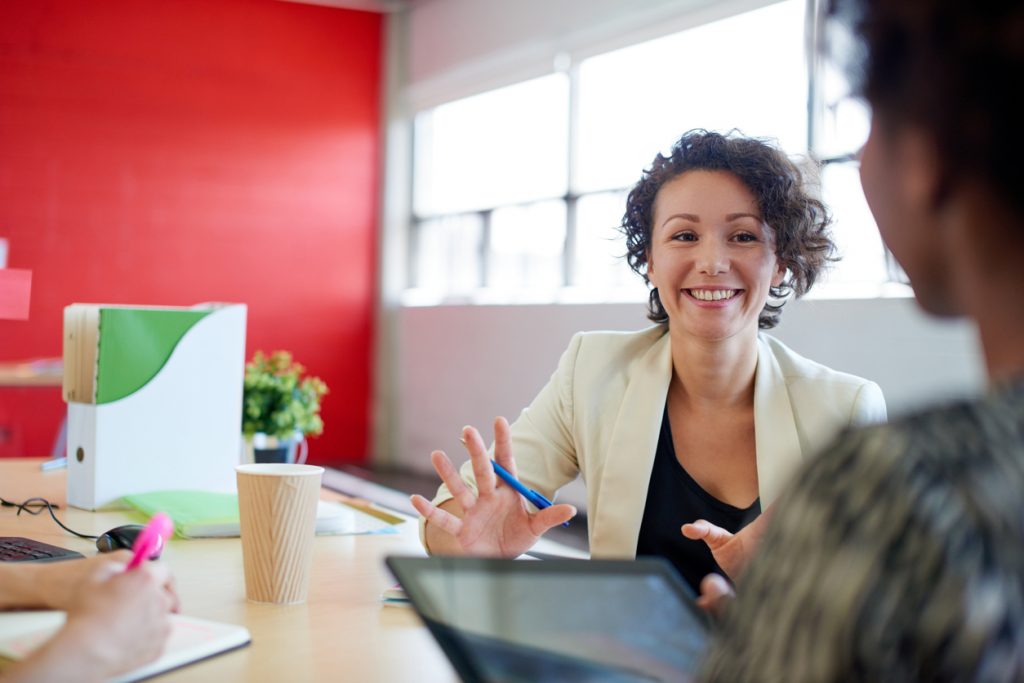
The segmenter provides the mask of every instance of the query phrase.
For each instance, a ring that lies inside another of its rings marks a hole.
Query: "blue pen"
[[[552,506],[552,502],[542,495],[534,490],[527,488],[510,473],[495,461],[491,461],[495,472],[502,480],[516,491],[539,510]],[[568,521],[562,524],[563,527],[569,527]]]

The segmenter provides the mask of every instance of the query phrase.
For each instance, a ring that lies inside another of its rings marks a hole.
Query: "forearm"
[[[0,610],[48,607],[49,603],[46,598],[46,591],[43,585],[46,577],[40,577],[40,570],[45,570],[43,566],[33,563],[0,563]]]

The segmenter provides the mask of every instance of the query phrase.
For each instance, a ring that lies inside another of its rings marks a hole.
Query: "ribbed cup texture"
[[[251,601],[284,604],[303,603],[307,598],[312,560],[312,548],[315,535],[316,513],[321,483],[322,468],[312,468],[320,471],[309,475],[281,474],[255,474],[238,470],[237,477],[246,596]]]

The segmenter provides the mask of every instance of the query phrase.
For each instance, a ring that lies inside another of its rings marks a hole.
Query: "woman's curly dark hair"
[[[780,285],[770,287],[770,297],[759,317],[759,328],[768,330],[777,324],[786,299],[793,293],[798,297],[809,291],[824,268],[833,259],[835,248],[830,232],[831,216],[823,203],[808,194],[802,173],[779,149],[763,140],[745,137],[734,130],[724,134],[697,129],[685,133],[673,146],[668,156],[658,154],[628,195],[626,209],[620,228],[626,238],[628,264],[648,285],[647,265],[650,246],[654,202],[658,192],[665,183],[690,170],[726,171],[736,175],[754,195],[764,221],[773,231],[776,256],[787,271]],[[650,293],[647,318],[659,323],[667,322],[668,318],[655,287]]]

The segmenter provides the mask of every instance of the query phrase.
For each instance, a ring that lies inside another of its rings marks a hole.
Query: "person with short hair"
[[[806,294],[832,256],[828,211],[808,191],[800,170],[774,145],[738,134],[694,130],[683,135],[665,156],[659,153],[629,194],[621,227],[626,237],[629,264],[651,288],[648,317],[657,325],[638,332],[595,332],[576,334],[547,385],[511,427],[500,417],[495,423],[494,459],[548,499],[579,475],[586,483],[590,550],[593,557],[665,556],[695,588],[704,574],[721,569],[698,534],[697,539],[682,536],[681,524],[700,518],[730,533],[739,531],[771,504],[795,470],[841,428],[885,419],[885,399],[875,383],[816,364],[761,331],[775,326],[787,296]],[[496,481],[485,444],[475,428],[462,432],[470,458],[459,474],[443,452],[432,452],[432,463],[444,482],[433,502],[416,495],[411,500],[421,514],[424,545],[433,553],[516,556],[528,550],[547,529],[568,520],[576,510],[561,503],[534,513],[513,489]]]
[[[933,315],[967,317],[977,325],[990,381],[985,395],[928,409],[885,425],[850,431],[808,462],[779,501],[755,556],[738,580],[735,603],[725,606],[721,632],[705,665],[707,681],[1024,681],[1024,343],[1024,192],[1017,167],[1024,156],[1018,125],[1024,118],[1024,4],[1017,2],[962,3],[951,0],[832,0],[830,29],[851,28],[864,50],[850,69],[872,109],[871,131],[860,157],[864,193],[886,244],[907,273],[920,306]]]

